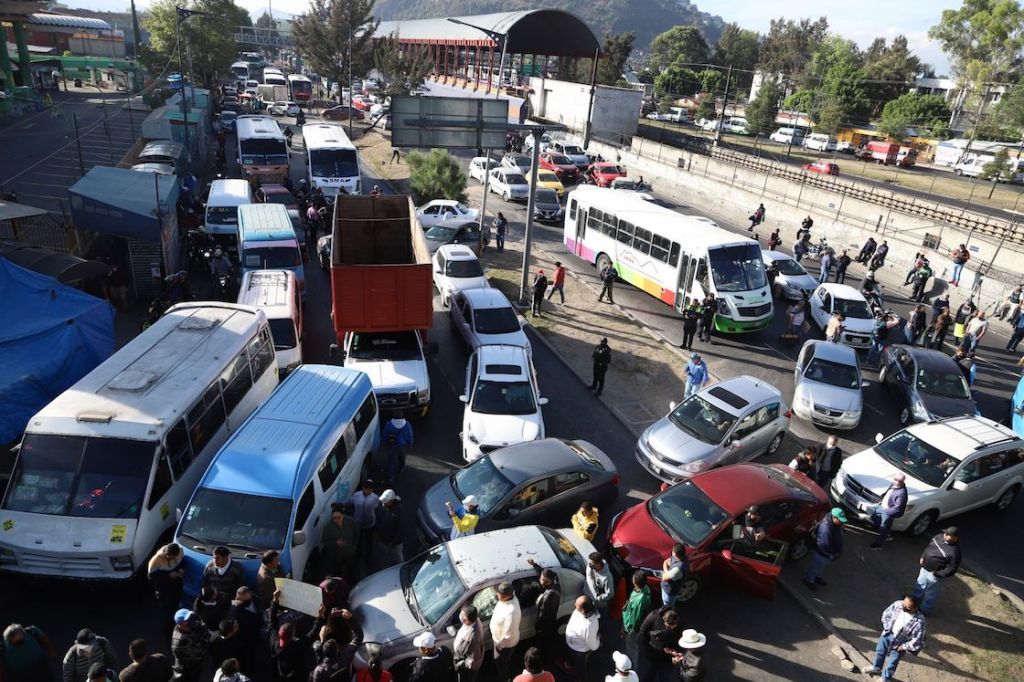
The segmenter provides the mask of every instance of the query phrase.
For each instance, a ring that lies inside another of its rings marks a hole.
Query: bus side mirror
[[[305,544],[306,540],[306,536],[305,532],[301,530],[298,530],[293,533],[292,540],[292,546],[295,547]]]

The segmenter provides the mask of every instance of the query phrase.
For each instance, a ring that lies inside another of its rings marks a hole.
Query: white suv
[[[435,287],[441,295],[443,304],[448,307],[454,292],[480,288],[488,288],[489,284],[477,255],[467,246],[459,244],[446,244],[437,249],[433,256],[433,280]]]
[[[905,515],[895,520],[892,528],[916,536],[924,534],[935,521],[988,505],[1002,511],[1009,507],[1024,484],[1024,440],[1011,430],[983,417],[960,416],[913,425],[884,439],[880,433],[876,437],[877,445],[846,459],[831,486],[830,495],[838,503],[864,520],[868,520],[897,473],[905,474],[909,496]]]

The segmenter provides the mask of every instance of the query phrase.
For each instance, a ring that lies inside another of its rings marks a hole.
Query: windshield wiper
[[[427,624],[423,617],[412,585],[411,584],[403,587],[403,594],[410,607],[410,610],[421,624]]]

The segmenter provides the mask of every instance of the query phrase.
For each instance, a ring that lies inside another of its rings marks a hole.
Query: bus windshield
[[[220,225],[225,224],[237,224],[237,218],[238,206],[216,206],[208,205],[206,215],[206,219],[207,223]]]
[[[38,434],[25,434],[4,506],[7,510],[50,515],[92,518],[138,518],[152,467],[157,446],[155,442],[108,438]]]
[[[298,248],[294,246],[283,246],[279,247],[260,247],[246,248],[244,252],[243,264],[246,269],[270,269],[293,268],[301,265],[301,258]]]
[[[742,292],[764,287],[768,284],[758,245],[754,243],[740,245],[714,248],[708,250],[711,273],[718,292]]]
[[[349,149],[323,149],[310,151],[310,173],[313,177],[324,178],[354,177],[359,175],[359,171],[356,151]]]
[[[270,318],[268,321],[274,343],[275,350],[289,350],[295,348],[297,344],[294,322],[289,318]]]
[[[285,139],[265,138],[256,139],[240,140],[240,146],[241,164],[246,165],[256,165],[263,164],[272,165],[287,164],[288,159],[287,145]]]
[[[281,550],[285,545],[292,509],[292,500],[201,488],[196,493],[186,511],[179,530],[179,536],[186,537],[208,547],[211,552],[214,547],[220,545],[235,549],[259,551],[273,549]]]

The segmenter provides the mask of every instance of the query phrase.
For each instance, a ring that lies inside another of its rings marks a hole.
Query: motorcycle
[[[868,290],[861,289],[861,293],[864,297],[873,315],[880,310],[883,314],[890,313],[892,311],[887,311],[884,306],[884,302],[881,291],[881,285],[876,284],[875,288]]]
[[[218,300],[227,301],[233,301],[232,290],[233,287],[231,275],[227,273],[221,273],[216,276],[216,291]]]
[[[214,245],[212,239],[201,230],[189,230],[187,234],[189,270],[204,269],[208,268],[208,263],[212,255]]]
[[[170,306],[170,302],[166,298],[164,294],[160,294],[151,301],[148,307],[146,319],[141,323],[141,329],[143,332],[159,320]]]

